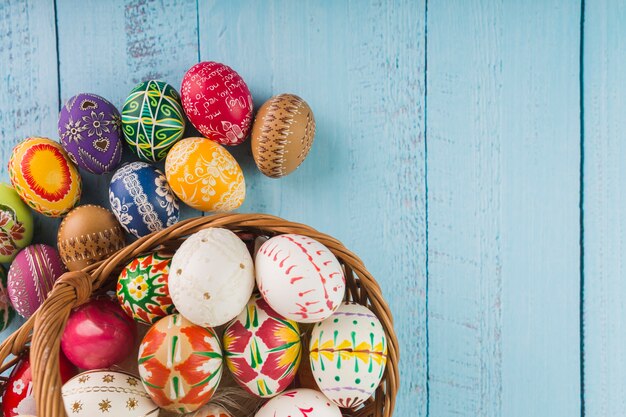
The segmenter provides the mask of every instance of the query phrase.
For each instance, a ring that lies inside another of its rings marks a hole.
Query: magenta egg
[[[11,303],[18,314],[26,318],[30,317],[44,301],[56,280],[66,271],[65,267],[57,251],[53,247],[42,244],[33,244],[20,251],[10,266],[7,279],[7,290]]]
[[[70,315],[61,339],[61,346],[64,353],[69,360],[81,369],[90,369],[107,368],[124,360],[133,350],[137,334],[137,330],[134,321],[126,315],[119,304],[107,298],[91,299],[85,304],[73,310]]]

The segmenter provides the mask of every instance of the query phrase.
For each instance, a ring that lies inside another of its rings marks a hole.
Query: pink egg
[[[89,369],[107,368],[122,361],[132,352],[137,335],[137,331],[134,321],[125,314],[120,305],[109,299],[102,298],[92,300],[72,311],[65,328],[61,341],[62,350],[70,361],[80,368]]]
[[[42,244],[35,244],[27,247],[20,251],[12,263],[8,273],[7,284],[7,291],[12,305],[19,314],[26,318],[30,317],[37,309],[42,304],[57,278],[61,276],[66,270],[57,251],[50,246]]]

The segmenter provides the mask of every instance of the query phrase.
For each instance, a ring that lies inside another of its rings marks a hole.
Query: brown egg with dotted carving
[[[69,271],[79,270],[108,257],[125,246],[124,232],[112,212],[102,207],[95,205],[82,205],[69,212],[60,225],[57,241],[59,253]]]
[[[292,94],[281,94],[271,98],[262,105],[255,118],[252,133],[252,151],[254,159],[260,171],[268,177],[278,178],[289,174],[299,167],[309,153],[315,134],[315,121],[313,113],[308,104],[301,98]]]

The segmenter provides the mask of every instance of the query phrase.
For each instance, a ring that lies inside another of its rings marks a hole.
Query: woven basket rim
[[[212,227],[221,227],[236,231],[254,231],[269,235],[293,233],[307,236],[319,241],[330,249],[344,266],[346,274],[346,297],[369,308],[376,314],[384,328],[388,341],[388,359],[384,376],[373,398],[367,401],[364,407],[354,411],[343,410],[345,414],[357,417],[392,417],[399,385],[399,347],[393,324],[392,314],[377,282],[367,270],[361,260],[336,239],[301,223],[290,222],[279,217],[263,214],[222,213],[183,220],[168,228],[143,237],[129,244],[106,259],[79,271],[67,272],[58,279],[48,297],[39,309],[17,330],[0,344],[0,358],[3,362],[2,372],[15,364],[16,360],[6,361],[10,354],[18,355],[24,352],[30,341],[30,356],[34,386],[34,394],[37,400],[38,413],[39,417],[66,417],[61,392],[62,384],[58,370],[59,362],[60,339],[71,309],[85,302],[114,275],[116,270],[124,266],[133,258],[182,239],[200,230]]]

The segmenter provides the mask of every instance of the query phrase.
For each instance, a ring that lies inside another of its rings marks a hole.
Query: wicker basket
[[[30,356],[39,417],[66,417],[61,392],[62,385],[58,368],[60,341],[65,324],[72,309],[88,300],[93,292],[103,287],[109,279],[116,279],[121,268],[133,258],[160,247],[177,247],[185,237],[202,229],[213,227],[227,228],[231,230],[271,235],[290,233],[305,235],[314,238],[328,247],[346,268],[346,298],[367,306],[377,315],[385,329],[388,339],[388,360],[385,375],[373,398],[367,401],[365,406],[356,411],[344,411],[344,415],[359,417],[388,417],[392,415],[399,383],[398,361],[399,357],[397,337],[394,332],[391,314],[377,283],[365,268],[361,260],[335,239],[305,225],[289,222],[273,216],[256,214],[221,214],[185,220],[162,231],[144,237],[127,246],[108,259],[83,270],[66,273],[57,281],[48,298],[33,316],[0,345],[0,358],[3,362],[2,370],[9,369],[16,361],[6,361],[10,354],[19,355],[30,342],[31,348]]]

